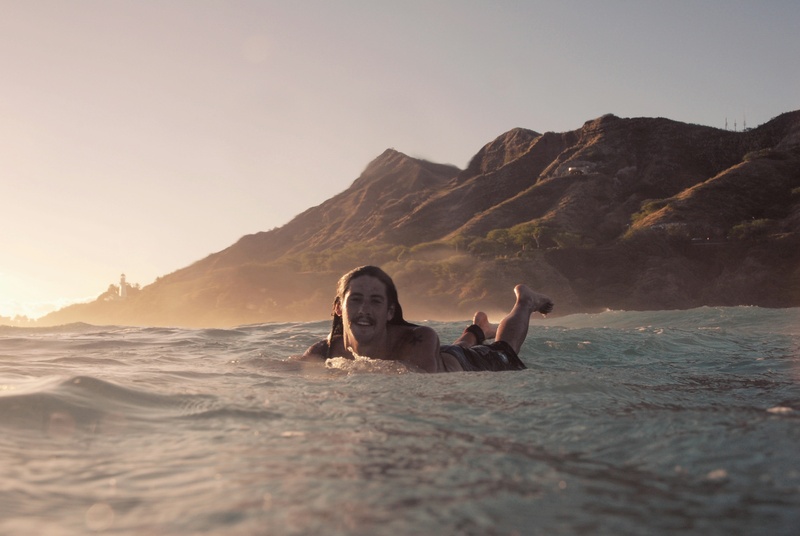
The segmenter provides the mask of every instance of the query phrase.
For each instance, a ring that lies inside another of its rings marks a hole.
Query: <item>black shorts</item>
[[[456,358],[464,371],[495,371],[518,370],[527,369],[511,346],[503,341],[497,341],[489,345],[478,345],[466,348],[456,345],[446,345],[441,347],[441,351],[450,354]]]

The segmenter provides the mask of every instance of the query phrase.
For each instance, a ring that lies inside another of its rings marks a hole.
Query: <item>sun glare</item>
[[[30,320],[34,320],[54,311],[76,302],[84,300],[60,298],[52,299],[45,299],[41,294],[40,289],[32,289],[22,281],[16,280],[7,274],[0,273],[0,318],[13,320],[18,317],[25,317]]]

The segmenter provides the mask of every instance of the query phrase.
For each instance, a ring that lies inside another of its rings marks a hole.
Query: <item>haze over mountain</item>
[[[361,264],[380,264],[396,281],[407,318],[468,319],[477,307],[492,312],[506,310],[513,302],[512,285],[523,281],[555,298],[558,313],[612,309],[665,309],[717,305],[800,306],[800,111],[786,113],[754,129],[737,132],[655,118],[621,118],[607,114],[571,132],[541,134],[521,127],[506,132],[480,149],[465,170],[413,158],[390,148],[373,160],[347,190],[295,217],[282,227],[243,237],[231,246],[140,289],[130,287],[127,298],[119,300],[113,287],[94,302],[70,306],[40,319],[39,326],[79,321],[95,324],[221,326],[272,321],[321,320],[328,316],[337,278],[346,271]]]

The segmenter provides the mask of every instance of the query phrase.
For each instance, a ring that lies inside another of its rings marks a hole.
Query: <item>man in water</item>
[[[475,314],[472,325],[466,328],[454,345],[441,346],[436,332],[430,327],[414,325],[404,320],[393,281],[383,270],[374,266],[362,266],[344,275],[339,281],[333,307],[333,324],[328,338],[313,345],[304,353],[303,358],[357,357],[362,356],[374,359],[397,360],[410,368],[429,372],[520,370],[526,368],[517,355],[527,335],[530,317],[535,311],[547,315],[554,305],[548,297],[535,292],[525,285],[517,285],[514,290],[516,297],[515,305],[497,326],[489,323],[487,315],[481,311]],[[486,338],[494,338],[495,342],[488,345],[484,344]]]

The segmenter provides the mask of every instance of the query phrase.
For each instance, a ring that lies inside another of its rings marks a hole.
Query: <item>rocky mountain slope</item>
[[[162,278],[124,301],[103,299],[63,309],[41,320],[47,324],[75,321],[110,324],[214,326],[270,321],[323,319],[327,316],[336,278],[357,264],[380,264],[396,279],[409,318],[468,318],[474,309],[505,310],[513,300],[510,287],[524,280],[553,296],[561,313],[607,308],[656,309],[720,305],[800,306],[800,111],[784,114],[757,128],[736,132],[654,118],[623,119],[610,114],[588,122],[574,132],[541,134],[518,127],[482,147],[464,170],[411,158],[391,149],[376,158],[346,191],[299,215],[283,227],[243,237],[228,248]]]

